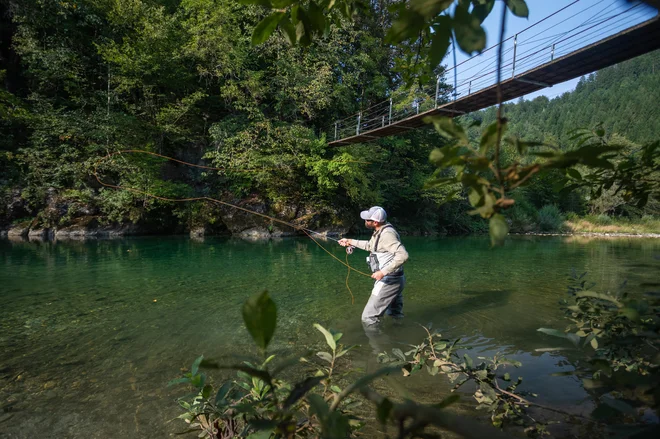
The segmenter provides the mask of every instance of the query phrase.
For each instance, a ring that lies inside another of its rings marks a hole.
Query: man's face
[[[376,223],[375,221],[367,220],[365,220],[365,227],[369,229],[375,229]]]

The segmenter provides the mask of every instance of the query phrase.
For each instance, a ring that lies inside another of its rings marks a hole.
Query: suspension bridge
[[[329,146],[339,146],[367,142],[388,136],[401,134],[426,125],[423,119],[427,116],[440,115],[454,117],[489,107],[498,103],[497,88],[497,52],[502,44],[501,80],[500,85],[503,102],[582,76],[660,48],[660,21],[657,10],[639,3],[627,4],[624,9],[617,0],[602,0],[580,9],[580,0],[576,0],[518,33],[445,71],[446,75],[453,76],[454,84],[448,92],[442,85],[445,76],[438,77],[434,84],[415,90],[399,90],[392,92],[389,98],[346,118],[336,121],[324,129]],[[557,27],[568,30],[556,32]]]

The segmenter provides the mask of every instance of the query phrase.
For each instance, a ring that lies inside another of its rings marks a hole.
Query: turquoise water
[[[239,313],[244,299],[267,288],[278,305],[278,327],[272,349],[292,352],[321,347],[322,338],[312,326],[316,322],[343,332],[345,341],[362,345],[348,359],[350,366],[369,369],[377,366],[359,321],[372,281],[353,272],[348,280],[356,299],[354,306],[345,285],[346,269],[307,238],[262,242],[208,238],[203,241],[154,237],[113,240],[42,242],[0,241],[0,405],[13,404],[7,413],[0,412],[0,438],[114,438],[163,437],[185,429],[182,421],[166,422],[180,414],[174,398],[185,393],[185,388],[166,388],[167,382],[181,373],[199,355],[216,358],[253,351]],[[463,337],[473,346],[472,357],[500,352],[525,364],[517,373],[525,377],[524,388],[539,394],[538,402],[587,414],[593,407],[589,396],[573,376],[550,376],[556,372],[572,370],[577,354],[535,352],[539,348],[562,345],[561,341],[535,331],[540,327],[564,328],[566,324],[556,302],[563,297],[571,270],[586,271],[601,291],[615,291],[625,279],[631,292],[642,282],[658,281],[653,256],[660,254],[660,239],[511,238],[504,248],[489,250],[487,237],[446,239],[404,237],[411,258],[406,267],[405,324],[401,327],[386,325],[387,347],[420,342],[424,334],[416,323],[432,323],[448,337]],[[424,401],[440,400],[447,388],[444,377],[397,378],[411,396]],[[357,252],[349,258],[356,268],[366,271],[363,252]],[[343,260],[344,251],[329,240],[324,244]],[[465,405],[473,405],[468,395]]]

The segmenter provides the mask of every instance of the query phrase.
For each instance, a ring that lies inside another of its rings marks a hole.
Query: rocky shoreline
[[[22,226],[12,227],[8,229],[0,230],[0,239],[8,239],[18,241],[47,241],[70,240],[107,239],[155,235],[135,225],[124,225],[122,226],[109,226],[88,228],[71,226],[59,229],[41,228],[33,228]],[[191,239],[203,239],[210,236],[228,236],[257,241],[290,237],[297,237],[306,236],[299,233],[279,230],[270,230],[260,227],[254,227],[234,233],[210,233],[201,227],[190,230],[188,234]],[[510,233],[509,236],[528,237],[582,237],[605,238],[660,238],[660,233],[614,233],[592,232],[551,233],[537,232],[529,232],[525,233]],[[318,232],[313,236],[322,238],[327,237],[337,237],[345,235],[349,230],[343,229],[326,229]],[[162,234],[161,236],[178,236],[175,234]],[[417,236],[415,233],[407,236]]]

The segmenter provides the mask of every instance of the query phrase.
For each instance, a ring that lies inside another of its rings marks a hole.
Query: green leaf
[[[485,155],[491,147],[494,147],[497,141],[497,129],[498,125],[497,120],[488,126],[484,131],[481,138],[480,143],[480,154]]]
[[[357,347],[357,345],[353,345],[345,348],[336,354],[336,358],[339,358],[346,354],[348,352],[356,347]]]
[[[198,357],[193,363],[191,369],[191,374],[196,376],[199,370],[199,367],[202,362],[204,358],[203,354],[202,356]]]
[[[574,179],[578,180],[582,180],[582,176],[581,176],[580,172],[573,168],[568,168],[567,171],[567,175]]]
[[[297,42],[296,32],[295,28],[291,22],[288,17],[284,17],[280,23],[280,28],[285,36],[290,45],[295,46]]]
[[[590,291],[584,291],[577,293],[575,297],[579,298],[586,297],[595,298],[610,302],[614,304],[619,308],[623,308],[623,304],[614,297],[610,295],[606,294],[598,293]]]
[[[473,5],[472,15],[479,19],[480,24],[485,20],[492,10],[495,4],[495,0],[487,0]]]
[[[469,369],[472,369],[473,367],[473,360],[466,354],[464,354],[464,358],[466,365]]]
[[[285,14],[284,12],[273,12],[268,16],[258,23],[253,32],[252,37],[252,45],[256,46],[266,41],[277,27],[281,20],[284,18]]]
[[[536,331],[540,332],[556,337],[563,338],[567,338],[566,333],[559,331],[555,329],[547,328],[540,328]]]
[[[336,342],[332,334],[322,326],[319,324],[315,323],[313,326],[318,330],[325,336],[327,345],[334,351],[336,350]]]
[[[459,124],[455,123],[453,119],[442,116],[427,116],[422,120],[426,123],[433,123],[437,131],[445,136],[456,140],[461,144],[465,146],[469,144],[467,135],[463,129]]]
[[[246,365],[242,365],[238,364],[239,365],[235,365],[220,367],[222,369],[231,369],[239,371],[244,373],[252,377],[258,378],[268,384],[271,384],[272,380],[271,375],[267,371],[254,368]]]
[[[432,18],[436,16],[441,12],[448,8],[452,4],[453,0],[411,0],[410,4],[410,8],[416,11],[421,15],[427,18]]]
[[[416,38],[421,30],[423,29],[425,22],[424,18],[418,12],[407,8],[404,4],[400,9],[398,17],[393,23],[388,31],[386,38],[386,43],[396,44],[401,42],[410,38]]]
[[[296,384],[287,397],[283,404],[283,408],[286,410],[294,404],[301,398],[322,381],[327,377],[325,376],[320,376],[318,377],[308,377],[303,381]]]
[[[228,405],[226,400],[229,393],[233,386],[232,382],[228,381],[221,386],[216,395],[215,400],[215,406],[221,406]]]
[[[455,9],[454,22],[454,33],[457,43],[462,50],[468,54],[481,51],[485,48],[486,42],[486,34],[482,26],[479,18],[471,15],[468,11],[468,3],[459,3]]]
[[[177,378],[172,380],[168,382],[167,387],[172,386],[177,384],[190,383],[191,381],[192,380],[188,377],[180,377],[182,378]]]
[[[271,340],[276,328],[277,311],[275,303],[271,299],[267,291],[265,291],[258,296],[254,296],[247,300],[242,309],[243,319],[247,329],[257,346],[265,350]]]
[[[321,35],[325,29],[325,18],[322,10],[314,1],[310,1],[309,6],[308,14],[311,27],[316,33],[317,35]]]
[[[432,69],[439,65],[447,52],[451,41],[451,21],[449,17],[445,16],[441,16],[438,20],[442,24],[433,26],[434,32],[431,38],[431,45],[429,53],[429,61],[431,69]]]
[[[495,247],[503,245],[509,230],[509,227],[504,216],[500,214],[495,214],[490,218],[489,223],[489,230],[491,241],[491,246]]]
[[[396,357],[402,361],[406,361],[406,357],[401,350],[402,349],[394,348],[393,347],[392,352]]]
[[[317,356],[327,362],[331,364],[333,360],[332,357],[332,355],[326,352],[317,352]]]
[[[315,394],[308,394],[307,399],[314,413],[318,415],[320,419],[325,419],[328,415],[330,411],[327,403],[321,395]]]
[[[598,349],[598,343],[597,338],[592,338],[590,342],[591,346],[595,349]]]
[[[524,0],[506,0],[507,6],[511,12],[515,15],[519,17],[528,18],[529,14],[528,8]]]
[[[393,407],[392,402],[388,398],[384,398],[377,406],[377,414],[378,420],[382,423],[380,424],[385,424],[388,418]]]

